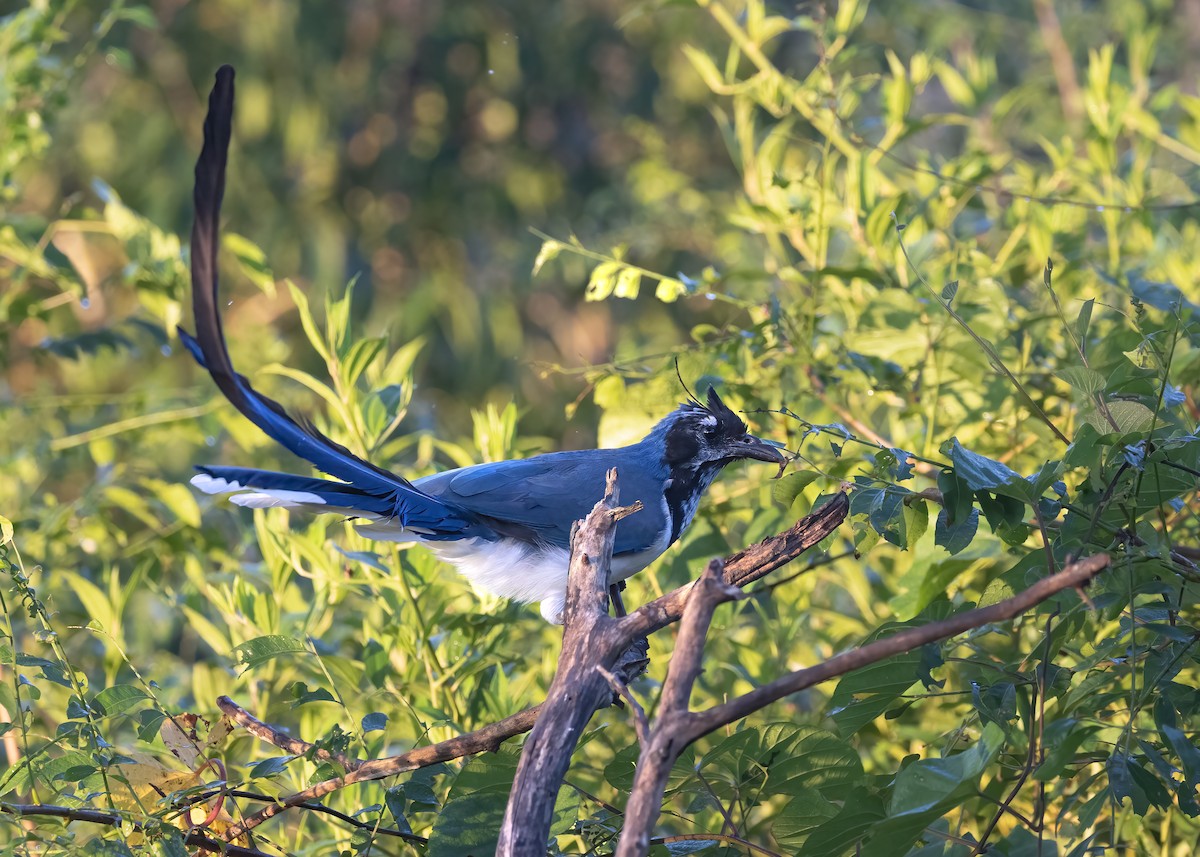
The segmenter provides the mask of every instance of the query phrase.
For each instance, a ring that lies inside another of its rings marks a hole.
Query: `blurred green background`
[[[220,63],[237,67],[237,107],[224,212],[226,327],[235,364],[262,389],[357,451],[408,476],[482,460],[631,441],[686,395],[680,384],[716,384],[759,432],[803,453],[791,476],[773,487],[760,467],[730,469],[680,546],[630,586],[634,604],[688,581],[706,561],[785,527],[846,481],[855,481],[855,520],[813,556],[817,569],[719,615],[695,705],[717,701],[861,642],[889,621],[924,621],[1045,575],[1045,559],[1110,550],[1140,564],[1100,587],[1094,616],[1065,601],[1051,648],[1038,619],[947,647],[937,689],[906,661],[894,695],[876,699],[868,682],[801,693],[746,726],[738,747],[710,738],[674,781],[662,827],[670,834],[729,830],[778,854],[842,853],[808,838],[849,793],[768,789],[766,723],[828,729],[863,766],[853,784],[882,817],[900,769],[978,744],[986,724],[1002,723],[1009,743],[990,774],[909,831],[880,827],[871,853],[969,854],[1039,732],[1029,699],[1035,653],[1053,648],[1064,665],[1059,766],[1012,804],[1028,816],[1049,811],[1044,843],[1005,816],[989,854],[1082,854],[1087,845],[1181,857],[1194,852],[1197,762],[1163,735],[1168,711],[1192,731],[1200,708],[1190,624],[1198,528],[1194,478],[1146,484],[1127,456],[1152,437],[1195,471],[1200,238],[1194,205],[1200,185],[1200,3],[1195,0],[721,3],[156,0],[148,4],[37,1],[0,7],[0,514],[12,520],[2,705],[28,714],[6,732],[4,793],[62,803],[114,792],[98,783],[108,746],[168,759],[158,732],[163,710],[213,714],[220,693],[301,734],[376,756],[474,728],[543,698],[559,641],[532,609],[483,600],[423,553],[370,544],[343,522],[237,509],[196,495],[186,483],[195,462],[307,471],[234,413],[178,345],[175,324],[190,326],[186,250],[191,184],[208,88]],[[603,711],[577,758],[557,842],[563,853],[609,853],[636,743],[626,713]],[[449,855],[472,784],[457,767],[336,793],[329,802],[389,827],[405,824]],[[1050,463],[1065,492],[1007,506],[995,485],[965,491],[966,521],[946,521],[953,438],[1025,476]],[[334,822],[295,814],[259,831],[284,853],[401,852]],[[232,781],[280,794],[330,773],[312,760],[252,768],[275,752],[238,732],[222,750]],[[91,846],[82,832],[22,830],[0,818],[0,829],[70,854]],[[638,694],[653,699],[672,646],[660,633]],[[369,343],[370,359],[352,366],[352,342]],[[291,640],[271,658],[254,640]],[[995,369],[1006,365],[1029,398]]]
[[[528,272],[540,244],[531,228],[596,244],[626,243],[638,257],[667,270],[704,268],[723,232],[720,204],[737,180],[704,105],[706,91],[677,48],[677,41],[705,29],[688,10],[668,8],[640,16],[616,4],[359,4],[214,3],[155,6],[153,30],[121,21],[65,92],[69,102],[56,112],[55,143],[38,162],[20,166],[21,213],[45,218],[98,203],[92,181],[109,184],[129,206],[169,232],[184,233],[190,221],[190,170],[197,150],[206,92],[216,66],[227,61],[238,69],[237,132],[226,207],[227,225],[267,250],[271,267],[316,297],[359,276],[354,313],[370,332],[429,339],[420,373],[419,426],[459,434],[469,425],[469,408],[517,397],[534,433],[551,435],[554,445],[585,446],[595,443],[593,408],[566,428],[559,408],[585,390],[579,381],[536,371],[540,363],[577,367],[611,359],[619,343],[631,353],[678,345],[679,331],[709,310],[698,301],[669,313],[656,305],[595,307],[580,302],[587,269],[580,259],[535,281]],[[277,319],[282,337],[297,332],[286,301],[247,309],[246,325],[260,326]],[[120,269],[112,248],[86,243],[99,293]],[[84,328],[110,324],[132,310],[113,296],[79,315]],[[83,6],[65,20],[76,41],[94,24]],[[39,342],[41,330],[18,334],[27,345]]]

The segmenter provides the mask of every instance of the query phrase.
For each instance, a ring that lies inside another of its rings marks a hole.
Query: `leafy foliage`
[[[775,531],[845,484],[854,520],[802,578],[782,577],[718,616],[693,705],[707,705],[862,642],[1003,598],[1082,554],[1111,553],[1115,569],[1084,596],[1062,596],[1034,615],[896,658],[801,695],[691,749],[672,772],[657,853],[744,853],[743,841],[779,854],[993,854],[1190,853],[1198,832],[1196,603],[1200,240],[1195,219],[1200,149],[1193,46],[1171,3],[1114,2],[1023,17],[1007,4],[815,3],[795,15],[758,2],[501,12],[479,1],[401,21],[388,4],[362,3],[345,34],[343,14],[279,6],[255,28],[235,28],[250,0],[221,0],[212,16],[161,22],[141,6],[42,2],[0,20],[0,365],[0,556],[4,617],[0,647],[0,800],[124,812],[138,827],[85,829],[42,819],[30,830],[1,815],[6,834],[48,854],[183,852],[182,830],[202,821],[215,836],[271,799],[341,773],[338,754],[367,759],[454,736],[541,700],[553,670],[557,636],[531,610],[480,600],[423,552],[365,541],[347,522],[209,505],[185,486],[189,463],[217,460],[296,468],[225,407],[172,343],[188,284],[181,238],[191,156],[180,129],[198,127],[200,106],[177,97],[208,80],[214,42],[246,59],[236,172],[228,202],[235,232],[224,239],[234,361],[252,371],[349,449],[412,474],[572,445],[627,442],[683,395],[673,366],[696,389],[711,383],[801,459],[771,487],[750,471],[720,481],[681,546],[630,586],[633,603],[689,579],[704,561]],[[487,853],[514,769],[516,746],[330,794],[324,800],[345,819],[296,809],[257,829],[256,845],[288,851]],[[595,719],[558,800],[554,853],[611,853],[638,749],[627,715],[610,710]],[[214,706],[226,693],[328,752],[287,755],[230,727]],[[670,636],[659,634],[637,695],[652,702],[670,654]],[[338,283],[363,271],[346,290],[276,283],[275,270]],[[262,799],[217,797],[219,780]]]

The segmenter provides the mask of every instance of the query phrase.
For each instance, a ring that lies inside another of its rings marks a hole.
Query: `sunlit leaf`
[[[233,659],[237,665],[250,669],[261,665],[277,657],[293,654],[304,653],[308,650],[302,641],[282,635],[267,635],[252,639],[235,647],[233,651]]]
[[[114,685],[103,689],[96,695],[95,702],[103,714],[109,716],[119,714],[135,706],[149,698],[142,688],[132,685]]]

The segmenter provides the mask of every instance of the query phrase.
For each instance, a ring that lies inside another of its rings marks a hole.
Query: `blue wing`
[[[481,516],[526,528],[543,541],[564,548],[568,547],[572,524],[587,515],[604,494],[606,471],[616,466],[621,505],[628,505],[640,499],[645,509],[621,521],[617,527],[615,554],[640,552],[656,542],[669,525],[662,493],[666,474],[658,460],[639,445],[619,449],[550,453],[526,459],[483,464],[440,473],[417,480],[416,486],[425,492]]]
[[[292,419],[277,402],[255,391],[233,368],[224,339],[218,304],[217,256],[219,241],[219,216],[224,191],[227,154],[230,140],[234,91],[232,67],[222,66],[217,73],[204,126],[204,144],[195,168],[194,204],[195,216],[191,239],[191,263],[194,313],[197,329],[195,339],[180,329],[181,340],[201,365],[206,368],[225,397],[271,438],[326,473],[350,483],[357,493],[371,498],[371,505],[390,504],[389,514],[404,525],[430,532],[432,538],[459,538],[470,535],[493,535],[473,516],[414,487],[411,483],[358,457],[308,424],[301,424]]]

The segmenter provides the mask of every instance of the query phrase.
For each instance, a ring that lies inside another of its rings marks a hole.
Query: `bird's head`
[[[671,468],[694,469],[706,468],[716,465],[717,469],[736,460],[747,459],[763,461],[783,466],[788,460],[777,447],[749,433],[745,424],[720,398],[711,386],[704,404],[693,398],[684,403],[658,425],[654,433],[661,432],[664,443],[664,460]]]

